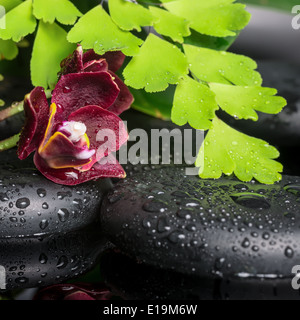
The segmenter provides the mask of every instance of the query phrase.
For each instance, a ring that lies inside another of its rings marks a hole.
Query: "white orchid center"
[[[72,121],[68,122],[64,122],[64,123],[61,129],[65,132],[69,134],[68,138],[73,142],[75,143],[79,141],[85,134],[87,129],[84,123]]]

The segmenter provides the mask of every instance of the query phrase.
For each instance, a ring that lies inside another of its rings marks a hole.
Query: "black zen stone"
[[[91,182],[72,187],[64,186],[56,184],[48,180],[37,171],[34,166],[31,159],[23,161],[18,160],[16,154],[16,150],[11,150],[0,154],[0,239],[15,237],[19,237],[38,236],[63,232],[67,232],[83,228],[98,218],[103,193],[109,189],[111,184],[108,179]]]
[[[113,243],[124,253],[138,261],[158,268],[171,270],[188,275],[209,279],[237,279],[244,281],[255,279],[273,279],[292,278],[292,268],[300,262],[300,178],[284,176],[283,181],[271,186],[262,185],[255,182],[245,183],[229,178],[223,178],[219,180],[202,180],[195,176],[186,176],[183,168],[170,166],[152,171],[147,167],[123,181],[119,182],[104,200],[101,217],[103,231]]]
[[[291,299],[299,300],[299,292],[291,288],[291,282],[290,278],[272,279],[271,281],[267,279],[255,278],[242,279],[238,278],[225,279],[221,277],[209,278],[203,278],[192,275],[187,275],[165,269],[159,269],[142,263],[138,263],[129,257],[116,252],[110,251],[101,256],[100,264],[101,274],[107,286],[112,290],[114,294],[121,297],[126,300],[242,300],[250,299],[257,300],[261,300],[270,299],[274,300]]]
[[[12,238],[0,239],[0,265],[5,268],[6,290],[46,286],[66,281],[77,277],[88,271],[97,263],[99,255],[110,246],[106,240],[101,236],[99,224],[95,223],[83,229],[67,233],[55,234],[51,234],[44,236],[26,238]]]

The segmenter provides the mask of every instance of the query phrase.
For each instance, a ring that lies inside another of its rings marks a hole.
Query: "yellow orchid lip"
[[[50,108],[50,116],[43,140],[38,150],[39,155],[41,156],[50,168],[57,169],[74,168],[80,170],[80,168],[89,164],[92,162],[92,158],[95,153],[95,150],[89,150],[90,142],[86,133],[80,132],[80,136],[75,132],[73,136],[72,136],[73,132],[69,132],[70,127],[72,131],[72,126],[79,129],[86,128],[84,124],[67,122],[57,130],[63,129],[67,126],[67,133],[71,134],[69,138],[64,132],[58,131],[52,134],[57,108],[55,104],[52,104]],[[77,141],[71,141],[71,137],[75,137]]]
[[[54,122],[56,113],[57,111],[57,107],[55,103],[52,103],[50,107],[50,115],[49,119],[48,124],[45,131],[44,137],[38,149],[38,151],[40,154],[42,150],[49,139],[50,139],[51,135],[51,131],[53,127]]]

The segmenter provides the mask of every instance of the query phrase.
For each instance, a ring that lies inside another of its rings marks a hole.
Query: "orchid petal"
[[[115,114],[96,105],[91,105],[79,109],[74,112],[69,116],[68,121],[72,121],[81,122],[85,124],[87,128],[86,134],[89,138],[90,142],[90,148],[97,149],[104,142],[100,141],[97,141],[97,134],[102,130],[108,130],[115,135],[115,142],[111,140],[112,144],[108,144],[109,141],[106,142],[109,150],[113,152],[117,151],[128,139],[128,133],[122,120]]]
[[[54,103],[50,105],[49,119],[39,146],[38,151],[39,152],[42,150],[52,135],[54,127],[55,121],[55,116],[57,112],[57,107],[55,103]]]
[[[126,57],[121,51],[117,51],[107,52],[103,55],[99,55],[94,52],[94,50],[90,50],[83,54],[83,63],[85,63],[92,60],[106,59],[106,60],[108,64],[108,69],[114,72],[117,72],[122,66]]]
[[[81,301],[92,300],[93,300],[93,301],[97,299],[95,299],[91,296],[86,293],[87,292],[80,291],[76,291],[66,296],[64,300],[77,300]]]
[[[70,114],[82,107],[89,105],[97,105],[107,110],[115,101],[120,91],[117,85],[113,80],[111,75],[106,72],[99,72],[95,73],[85,72],[84,73],[68,74],[61,77],[53,92],[52,99],[52,103],[56,103],[60,107],[61,111],[56,116],[56,121],[63,121],[67,119]]]
[[[132,104],[134,100],[134,98],[127,86],[124,83],[118,76],[113,73],[114,72],[109,71],[109,73],[113,76],[114,80],[114,81],[118,86],[120,90],[120,92],[116,100],[113,104],[108,110],[118,115],[129,109]]]
[[[47,162],[48,166],[54,169],[58,169],[75,167],[80,167],[89,163],[91,157],[95,154],[95,150],[88,150],[87,145],[89,144],[86,142],[85,146],[77,146],[68,139],[65,135],[60,132],[56,132],[48,141],[43,148],[39,151],[39,155]]]
[[[70,284],[65,283],[53,285],[40,289],[36,295],[35,294],[34,300],[77,300],[80,294],[81,297],[79,299],[85,298],[84,296],[81,296],[81,293],[87,294],[91,299],[98,300],[108,300],[112,298],[112,294],[107,287],[103,284],[80,283]]]
[[[105,59],[100,59],[102,60],[93,60],[86,63],[85,63],[83,67],[85,73],[86,72],[107,72],[108,70],[108,65]]]
[[[25,96],[24,102],[25,118],[26,116],[25,124],[20,137],[18,148],[18,157],[22,160],[28,157],[31,153],[37,149],[44,134],[45,129],[46,129],[49,117],[49,107],[45,93],[43,87],[37,87],[29,94]]]
[[[50,168],[40,155],[36,151],[34,158],[34,162],[38,170],[48,179],[58,184],[67,185],[76,185],[92,180],[100,178],[125,178],[126,174],[124,170],[117,160],[113,160],[113,156],[109,154],[110,161],[104,164],[95,163],[91,170],[83,172],[78,171],[74,168],[64,169],[54,169]]]
[[[61,70],[60,75],[65,75],[65,74],[81,72],[83,71],[83,51],[82,46],[79,45],[75,51],[68,57],[61,62]]]
[[[87,171],[91,169],[95,163],[100,160],[103,156],[119,150],[122,145],[125,144],[128,139],[128,133],[122,120],[112,112],[103,109],[97,106],[88,106],[78,110],[69,116],[69,121],[73,121],[80,122],[87,124],[87,134],[89,138],[91,148],[97,150],[96,154],[92,157],[91,162],[81,167],[79,171]],[[107,138],[109,139],[105,143],[105,150],[101,150],[100,147],[104,145],[102,138]],[[101,137],[101,130],[103,134],[103,137]]]

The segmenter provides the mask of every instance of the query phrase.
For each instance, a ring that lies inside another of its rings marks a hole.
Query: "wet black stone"
[[[97,182],[91,182],[72,187],[64,186],[56,184],[48,180],[39,173],[35,168],[31,158],[22,162],[16,158],[16,150],[11,150],[0,154],[0,239],[15,237],[27,237],[31,236],[73,231],[85,227],[98,218],[102,198],[104,193],[110,188],[111,184],[110,180],[100,180]]]
[[[19,238],[12,238],[0,239],[0,265],[5,268],[6,290],[11,290],[52,285],[56,283],[60,283],[78,277],[93,268],[98,261],[99,255],[111,245],[104,239],[99,231],[100,227],[97,222],[85,228],[67,233],[59,233],[43,236]]]
[[[115,295],[119,296],[126,300],[231,300],[244,300],[248,299],[261,300],[270,299],[274,300],[279,299],[292,299],[299,300],[299,292],[291,289],[291,280],[287,278],[275,279],[272,280],[256,278],[242,279],[238,278],[224,279],[220,277],[212,278],[203,278],[192,275],[186,275],[177,272],[164,269],[159,269],[142,263],[138,263],[127,256],[112,251],[106,253],[101,257],[100,264],[101,274],[105,282]],[[220,259],[216,261],[216,268],[222,268],[226,260]]]
[[[291,269],[300,262],[300,197],[296,191],[300,185],[300,178],[284,176],[283,181],[271,186],[262,185],[256,182],[246,183],[244,188],[240,189],[240,182],[231,178],[223,178],[219,180],[202,180],[195,176],[186,176],[184,168],[171,166],[163,168],[142,170],[123,181],[119,182],[104,200],[101,218],[103,230],[110,240],[122,251],[136,260],[153,266],[203,278],[239,279],[243,281],[251,279],[271,279],[292,278]],[[117,199],[121,195],[120,200],[111,202],[110,198]],[[182,193],[187,194],[188,198],[182,198]]]

